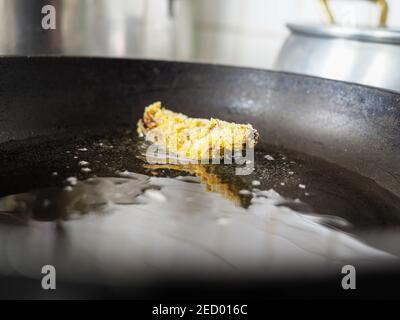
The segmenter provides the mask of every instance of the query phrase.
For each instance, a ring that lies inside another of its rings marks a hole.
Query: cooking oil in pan
[[[253,173],[243,176],[235,175],[235,165],[150,165],[143,160],[140,141],[133,138],[135,134],[129,131],[119,131],[108,136],[64,137],[3,145],[0,160],[0,239],[6,251],[18,254],[19,267],[28,274],[46,258],[61,266],[61,272],[67,275],[71,273],[71,265],[78,275],[86,268],[94,268],[91,276],[101,278],[135,279],[162,273],[176,276],[211,272],[221,275],[235,276],[257,272],[273,275],[287,269],[300,271],[311,266],[322,272],[332,271],[345,262],[361,262],[370,266],[386,261],[395,261],[396,249],[363,236],[372,229],[393,230],[399,225],[399,200],[369,180],[320,160],[286,150],[264,145],[256,150]],[[83,258],[82,252],[90,252],[90,257]],[[0,259],[7,259],[1,250]],[[358,239],[348,233],[358,234]]]

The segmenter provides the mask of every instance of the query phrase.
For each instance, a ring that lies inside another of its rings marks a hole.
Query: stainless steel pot
[[[176,19],[172,19],[168,6],[172,0],[148,0],[144,1],[136,0],[35,0],[0,0],[0,55],[67,55],[121,57],[140,57],[170,59],[175,56],[175,39],[172,32],[174,28],[178,28]],[[41,23],[44,16],[42,10],[45,5],[51,5],[55,8],[56,26],[54,30],[44,30]]]
[[[380,27],[373,28],[349,27],[332,24],[328,25],[302,25],[288,24],[291,34],[285,42],[278,56],[275,66],[277,70],[287,71],[358,83],[400,91],[400,42],[400,30],[385,28],[387,6],[385,1],[377,0],[381,7]],[[326,1],[322,1],[330,21],[334,22],[333,18]]]

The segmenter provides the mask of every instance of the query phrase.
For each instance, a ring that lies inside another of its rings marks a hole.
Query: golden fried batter
[[[143,119],[139,120],[137,130],[140,136],[144,136],[146,140],[161,147],[168,153],[172,153],[184,158],[200,160],[221,157],[224,153],[242,149],[246,145],[252,149],[257,142],[258,132],[249,124],[238,124],[224,121],[212,118],[211,119],[191,118],[185,115],[171,111],[162,107],[160,102],[155,102],[145,108]]]

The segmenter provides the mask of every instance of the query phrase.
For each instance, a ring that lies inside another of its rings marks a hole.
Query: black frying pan
[[[42,153],[35,151],[31,156],[36,159],[45,156],[60,137],[67,136],[77,137],[111,131],[117,128],[132,128],[142,114],[143,107],[159,99],[174,110],[196,117],[214,117],[237,122],[249,122],[259,131],[261,144],[299,153],[316,160],[314,164],[322,169],[315,172],[303,172],[306,179],[312,179],[316,189],[323,189],[321,196],[308,200],[310,206],[320,213],[333,214],[338,213],[352,222],[366,229],[397,227],[400,223],[400,94],[375,88],[299,75],[261,70],[198,64],[137,60],[90,58],[28,57],[2,57],[0,61],[0,162],[4,170],[0,169],[1,182],[0,187],[2,194],[21,192],[28,188],[46,185],[46,180],[24,178],[24,183],[5,180],[10,172],[17,173],[24,166],[11,150],[15,144],[27,149],[41,141],[48,142]],[[363,207],[358,214],[347,210],[353,200]],[[323,170],[324,166],[320,161],[331,164],[332,172]],[[294,190],[287,190],[287,196],[295,197]],[[392,251],[398,253],[395,245]]]

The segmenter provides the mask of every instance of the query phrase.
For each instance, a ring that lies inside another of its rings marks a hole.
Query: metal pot
[[[386,1],[377,0],[381,7],[380,27],[373,28],[349,27],[332,24],[328,25],[302,25],[288,24],[291,34],[287,39],[280,51],[275,66],[277,70],[287,71],[358,83],[400,91],[400,73],[395,71],[400,69],[400,30],[385,28],[387,10]],[[326,10],[329,20],[334,23],[333,18],[326,1],[322,1]]]
[[[170,59],[174,57],[175,49],[175,40],[172,32],[176,22],[171,18],[168,10],[169,0],[149,0],[145,1],[135,0],[128,1],[124,0],[25,0],[0,0],[0,55],[67,55],[90,56],[125,57],[142,57]],[[54,30],[45,30],[41,23],[44,16],[43,8],[46,4],[54,7],[56,15],[56,25]]]

